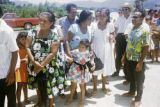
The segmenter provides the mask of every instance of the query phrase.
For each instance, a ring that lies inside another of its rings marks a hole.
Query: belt
[[[124,33],[123,33],[119,33],[117,34],[124,35]]]

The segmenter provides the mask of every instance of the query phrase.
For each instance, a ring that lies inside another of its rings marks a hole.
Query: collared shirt
[[[0,21],[0,79],[6,78],[7,75],[9,71],[9,67],[11,62],[11,58],[12,52],[14,52],[18,50],[18,48],[15,37],[15,34],[12,28],[7,25],[1,18]]]
[[[128,60],[135,61],[139,61],[141,56],[141,54],[143,47],[149,45],[149,33],[145,26],[144,25],[143,23],[141,26],[136,29],[132,29],[128,36],[126,51],[126,56]]]
[[[76,17],[74,21],[72,23],[69,21],[67,16],[66,16],[64,17],[63,17],[59,20],[59,24],[62,28],[64,37],[64,40],[66,40],[68,32],[69,27],[73,24],[77,22],[75,21],[79,18]]]
[[[130,15],[127,19],[123,16],[120,16],[115,23],[115,27],[118,28],[117,34],[118,33],[125,33],[126,27],[127,29],[128,24],[132,23],[132,19]]]

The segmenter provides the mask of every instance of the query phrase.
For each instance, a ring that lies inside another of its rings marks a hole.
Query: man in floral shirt
[[[135,12],[132,18],[133,18],[132,21],[133,27],[128,36],[128,43],[126,48],[125,57],[123,57],[122,61],[126,63],[128,71],[130,71],[131,75],[131,79],[130,88],[129,92],[122,94],[125,96],[131,96],[135,96],[135,98],[135,100],[131,103],[131,107],[139,107],[139,106],[141,103],[141,99],[143,91],[143,85],[145,77],[144,70],[145,72],[144,60],[147,54],[149,46],[149,33],[145,27],[143,23],[143,19],[145,16],[146,15],[142,12]],[[135,93],[137,90],[137,94],[136,97],[135,95]],[[126,61],[125,59],[126,57]]]

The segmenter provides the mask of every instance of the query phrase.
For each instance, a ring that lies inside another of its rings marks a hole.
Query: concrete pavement
[[[98,89],[97,95],[92,97],[93,98],[86,98],[84,107],[129,107],[130,103],[131,103],[132,99],[131,97],[125,97],[121,96],[124,92],[128,91],[129,87],[129,85],[126,86],[121,83],[124,81],[123,76],[122,70],[120,73],[120,77],[109,77],[109,82],[110,80],[109,87],[112,90],[111,95],[104,95],[102,91],[101,90],[101,85],[99,80]],[[159,85],[160,79],[160,63],[147,63],[147,67],[150,68],[146,70],[146,77],[144,85],[144,93],[142,99],[142,103],[141,107],[160,107],[160,100],[159,102],[160,96],[160,83]],[[78,107],[78,100],[74,100],[72,104],[67,106],[64,105],[66,98],[62,99],[56,98],[56,107]],[[29,96],[31,100],[35,103],[36,103],[36,91],[30,90],[29,91]],[[92,86],[91,82],[87,84],[87,87],[88,89],[91,93]],[[30,105],[26,105],[26,107],[31,107],[34,105],[32,104],[28,104]],[[70,92],[66,92],[67,95]],[[79,88],[78,91],[79,93]]]

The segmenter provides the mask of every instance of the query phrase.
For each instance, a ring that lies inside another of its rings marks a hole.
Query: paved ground
[[[86,98],[85,103],[85,107],[129,107],[130,101],[131,103],[132,98],[129,98],[121,96],[121,94],[127,91],[129,87],[129,84],[128,86],[124,86],[122,83],[124,79],[122,78],[123,74],[121,71],[120,77],[116,77],[114,78],[110,77],[109,80],[110,81],[109,88],[112,90],[111,95],[104,95],[101,90],[100,87],[101,87],[100,80],[98,86],[99,89],[97,95],[91,98]],[[147,63],[148,70],[147,68],[146,73],[146,78],[144,88],[144,92],[142,100],[142,104],[141,107],[160,107],[160,100],[159,102],[160,96],[160,87],[159,83],[160,79],[160,63]],[[74,100],[74,101],[71,105],[67,106],[64,105],[66,98],[62,99],[56,98],[56,107],[77,107],[78,101],[79,100]],[[36,92],[32,90],[29,90],[29,96],[32,101],[33,99],[33,103],[36,103]],[[91,93],[92,85],[90,82],[87,86],[87,87]],[[32,107],[33,104],[29,104],[31,105],[26,105],[26,107]],[[69,93],[68,91],[67,93]]]

